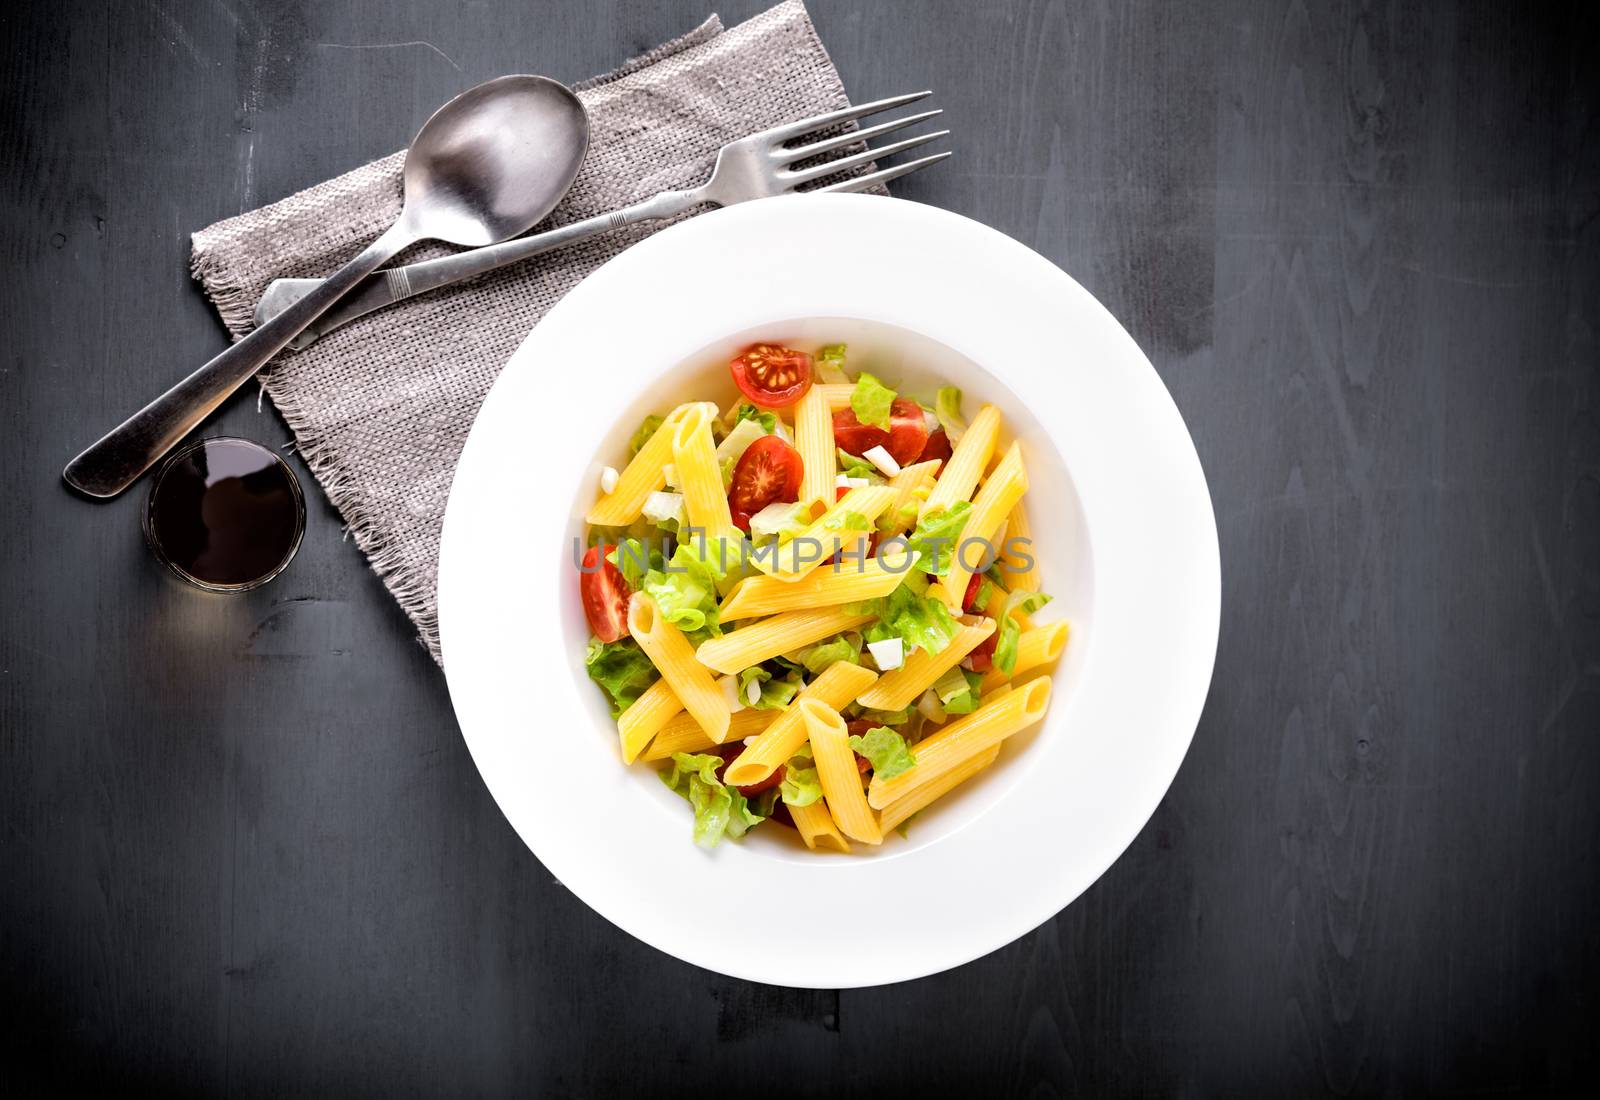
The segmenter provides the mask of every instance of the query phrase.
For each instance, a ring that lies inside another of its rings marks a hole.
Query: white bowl
[[[934,208],[880,197],[821,195],[761,201],[701,215],[648,238],[595,271],[548,314],[513,356],[484,404],[458,465],[443,534],[438,592],[446,674],[463,734],[488,787],[518,834],[561,882],[614,924],[662,950],[708,969],[772,984],[832,988],[888,983],[937,972],[995,950],[1048,919],[1085,890],[1133,840],[1172,781],[1196,726],[1212,671],[1221,609],[1216,529],[1202,470],[1178,412],[1147,359],[1113,318],[1071,278],[1029,249],[983,225]],[[1044,723],[1009,742],[995,765],[873,851],[847,856],[808,853],[771,825],[708,853],[691,844],[689,809],[644,766],[622,767],[608,707],[582,667],[587,628],[577,596],[573,551],[603,463],[618,466],[639,420],[686,398],[730,395],[725,361],[756,337],[806,347],[845,341],[853,367],[871,361],[910,392],[929,396],[939,380],[963,388],[969,415],[982,401],[996,404],[1023,447],[1031,483],[1027,498],[1043,588],[1057,598],[1038,619],[1068,618],[1073,630]]]

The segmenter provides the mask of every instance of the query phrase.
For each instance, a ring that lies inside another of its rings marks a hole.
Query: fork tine
[[[853,131],[807,145],[791,148],[779,148],[774,154],[781,163],[790,163],[845,147],[928,120],[943,113],[941,109],[935,109]]]
[[[852,120],[917,101],[932,94],[931,89],[875,101],[865,104],[848,107],[775,127],[763,132],[759,135],[776,143],[781,143],[838,123]]]
[[[809,182],[881,158],[885,158],[948,135],[950,130],[941,130],[897,141],[875,149],[870,148],[862,152],[833,160],[796,172],[786,173],[780,178],[793,184]]]
[[[845,193],[862,191],[875,184],[885,183],[945,159],[953,155],[949,150],[876,171],[860,177],[855,177],[824,187],[814,189],[808,193]]]

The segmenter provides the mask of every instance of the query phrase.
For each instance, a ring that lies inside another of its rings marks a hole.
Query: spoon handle
[[[237,342],[145,406],[69,462],[62,474],[69,485],[90,497],[111,498],[125,490],[308,325],[315,320],[363,278],[419,238],[403,217],[337,272],[268,323]]]
[[[290,346],[299,350],[313,343],[318,337],[372,312],[402,300],[586,240],[608,230],[641,221],[669,218],[708,201],[698,189],[683,191],[667,191],[640,202],[530,236],[378,272],[332,309],[309,325],[290,342]],[[318,285],[318,280],[282,279],[271,284],[258,305],[255,318],[258,324],[269,322]]]

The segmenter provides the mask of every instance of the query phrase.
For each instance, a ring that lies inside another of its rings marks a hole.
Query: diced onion
[[[947,715],[935,691],[930,686],[918,700],[916,705],[919,712],[930,722],[939,723],[945,721]]]
[[[881,444],[865,451],[861,456],[871,462],[887,476],[892,477],[898,475],[901,471],[901,467]]]
[[[717,680],[717,684],[728,703],[730,711],[736,712],[745,709],[745,704],[740,695],[737,677],[730,674],[721,677]]]
[[[602,492],[608,494],[613,492],[619,480],[620,474],[616,469],[610,466],[604,466],[600,475],[600,487]]]
[[[843,488],[857,488],[866,487],[871,484],[868,478],[855,477],[851,477],[841,474],[837,476],[836,486]]]
[[[880,641],[868,642],[867,647],[881,671],[888,671],[900,668],[904,661],[904,648],[902,639],[895,637]]]

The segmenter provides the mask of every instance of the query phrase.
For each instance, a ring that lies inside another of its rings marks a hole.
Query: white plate
[[[1082,893],[1132,841],[1172,782],[1205,701],[1219,629],[1220,575],[1215,523],[1201,467],[1180,416],[1149,362],[1119,324],[1075,281],[1034,252],[986,226],[931,207],[877,197],[824,195],[765,200],[702,215],[652,236],[601,267],[554,308],[514,354],[482,408],[457,469],[443,534],[438,596],[447,679],[464,737],[490,791],[527,846],[575,894],[620,928],[683,960],[731,975],[775,984],[831,988],[890,983],[933,973],[993,951],[1042,923]],[[623,768],[603,695],[583,674],[584,626],[571,554],[604,462],[617,466],[641,417],[689,397],[727,394],[726,357],[754,337],[802,344],[848,341],[852,366],[870,361],[913,393],[938,376],[963,387],[969,417],[982,400],[999,405],[1028,458],[1033,535],[1045,589],[1059,598],[1038,617],[1067,616],[1074,628],[1045,723],[1009,743],[997,764],[874,852],[859,857],[805,853],[771,825],[708,853],[692,845],[688,807],[645,767]]]

